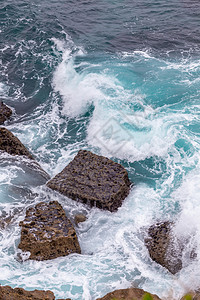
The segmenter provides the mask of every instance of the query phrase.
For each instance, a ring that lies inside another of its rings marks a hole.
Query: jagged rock
[[[80,150],[73,160],[63,170],[47,183],[47,186],[75,200],[84,202],[102,209],[106,209],[112,212],[117,210],[121,206],[123,201],[128,194],[130,189],[130,183],[127,171],[119,164],[105,157],[97,155],[85,150]]]
[[[0,299],[3,300],[55,300],[55,296],[54,296],[53,292],[49,291],[33,290],[35,291],[27,291],[22,288],[14,288],[14,289],[9,286],[0,286]]]
[[[87,219],[85,215],[81,214],[77,214],[77,216],[76,214],[74,220],[76,225],[77,225],[82,222],[85,222]]]
[[[26,156],[31,159],[33,159],[32,155],[29,152],[26,148],[20,141],[18,138],[13,135],[10,131],[5,128],[0,128],[0,150],[4,151],[12,155],[22,155]]]
[[[182,257],[183,246],[176,238],[176,241],[172,233],[172,229],[173,223],[166,221],[167,222],[159,223],[153,225],[149,228],[148,232],[149,238],[145,239],[145,243],[149,252],[149,254],[152,260],[158,263],[169,270],[172,274],[176,274],[177,272],[181,270],[182,266],[181,255]]]
[[[12,114],[12,110],[1,101],[0,102],[0,125],[4,123],[7,119],[9,119]]]
[[[71,253],[81,253],[80,247],[74,227],[70,221],[66,216],[65,212],[60,204],[56,201],[52,201],[48,203],[40,202],[34,207],[27,209],[26,216],[24,221],[20,222],[20,226],[22,227],[21,234],[21,240],[18,248],[24,251],[29,251],[30,255],[29,259],[42,260],[52,259],[57,257],[69,255]]]
[[[157,295],[151,294],[148,293],[141,289],[135,288],[129,288],[127,289],[123,289],[117,290],[113,292],[106,294],[104,297],[96,299],[97,300],[112,300],[116,299],[117,300],[131,300],[135,299],[136,300],[143,300],[145,295],[150,294],[152,298],[154,300],[161,300]]]

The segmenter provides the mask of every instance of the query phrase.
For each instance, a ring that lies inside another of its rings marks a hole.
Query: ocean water
[[[5,124],[27,147],[51,178],[64,168],[73,158],[79,149],[86,149],[111,158],[125,167],[133,184],[130,194],[116,213],[90,208],[50,190],[45,186],[46,176],[25,159],[13,157],[4,153],[0,156],[0,207],[2,216],[14,215],[11,225],[0,231],[0,284],[29,289],[51,289],[57,298],[70,298],[74,300],[94,300],[113,290],[133,286],[155,293],[163,299],[179,299],[187,291],[200,287],[200,201],[200,25],[200,2],[196,0],[141,1],[119,0],[101,1],[15,0],[1,0],[0,7],[0,98],[14,110],[13,119]],[[18,259],[20,234],[19,222],[24,219],[26,208],[39,202],[58,200],[63,206],[70,219],[77,213],[84,212],[88,220],[76,228],[82,253],[41,262],[26,260],[22,262]],[[175,275],[170,274],[167,270],[152,261],[144,244],[148,227],[156,222],[168,220],[175,222],[175,232],[186,246],[183,257],[183,269]],[[196,248],[197,257],[192,261],[187,253]]]

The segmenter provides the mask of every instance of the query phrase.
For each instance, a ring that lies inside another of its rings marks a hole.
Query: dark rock
[[[78,241],[76,233],[71,222],[66,216],[65,212],[60,204],[56,201],[52,201],[48,203],[42,202],[38,203],[35,207],[27,209],[26,216],[24,221],[20,222],[20,226],[22,226],[21,235],[21,240],[18,248],[24,251],[28,251],[31,253],[29,259],[41,260],[45,260],[52,259],[57,257],[69,255],[71,253],[81,253],[80,247]]]
[[[123,289],[117,290],[113,292],[109,293],[103,297],[101,298],[95,299],[98,300],[115,300],[113,299],[120,300],[131,300],[135,299],[139,300],[143,300],[145,295],[150,295],[152,300],[161,300],[157,295],[151,294],[148,293],[141,289],[135,288],[129,288],[127,289]]]
[[[148,233],[149,237],[144,241],[148,249],[151,259],[169,270],[173,274],[175,274],[182,269],[182,265],[181,256],[182,258],[183,245],[176,239],[172,232],[173,222],[168,222],[158,223],[150,227]]]
[[[97,155],[85,150],[80,150],[73,160],[63,170],[47,183],[47,186],[77,201],[79,200],[83,202],[102,209],[106,209],[112,212],[117,210],[121,206],[123,201],[129,193],[130,187],[130,183],[127,172],[121,164],[116,163],[109,159],[102,156]]]
[[[14,288],[14,289],[9,286],[0,286],[0,299],[3,300],[55,300],[55,296],[54,296],[53,292],[49,291],[33,290],[35,291],[27,291],[22,288]]]
[[[22,155],[26,156],[31,159],[33,159],[32,155],[29,152],[25,147],[20,141],[18,138],[13,135],[10,131],[5,128],[0,128],[0,150],[4,151],[12,155]]]
[[[0,104],[0,125],[2,125],[6,120],[10,118],[12,114],[12,110],[1,101]]]
[[[13,218],[13,216],[9,216],[5,217],[1,216],[0,219],[0,229],[5,229],[11,222]]]
[[[77,225],[82,222],[85,222],[87,219],[85,215],[81,214],[77,214],[77,216],[76,214],[74,220],[76,225]]]

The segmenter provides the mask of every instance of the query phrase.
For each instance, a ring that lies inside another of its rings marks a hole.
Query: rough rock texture
[[[22,288],[14,288],[14,289],[9,286],[0,286],[0,299],[3,300],[54,300],[55,298],[53,292],[49,291],[33,290],[35,291],[27,291]]]
[[[13,155],[22,155],[26,156],[31,159],[33,159],[32,155],[29,152],[25,147],[20,141],[18,138],[13,135],[10,131],[5,128],[0,128],[0,150],[5,151],[10,154]]]
[[[1,216],[0,219],[0,229],[4,229],[9,225],[13,218],[13,216],[9,216],[5,217]]]
[[[121,206],[122,202],[129,192],[130,188],[130,183],[127,172],[121,164],[116,163],[109,159],[102,156],[99,156],[85,150],[80,150],[72,162],[67,165],[62,172],[57,175],[47,183],[47,186],[54,190],[56,190],[74,200],[79,200],[92,206],[97,206],[98,208],[110,210],[112,212],[117,210]]]
[[[74,220],[76,225],[78,225],[78,224],[86,221],[87,219],[85,215],[81,214],[77,214],[77,216],[76,214]]]
[[[2,212],[1,210],[0,223],[0,229],[6,229],[8,225],[9,226],[11,224],[14,218],[14,216],[13,212],[11,213],[12,212],[7,213],[4,209]],[[14,209],[14,210],[16,213],[17,215],[18,209]]]
[[[66,217],[65,212],[60,204],[56,201],[52,201],[48,203],[42,202],[38,203],[35,207],[27,209],[26,216],[24,221],[20,222],[20,226],[22,226],[21,235],[21,239],[20,243],[18,247],[24,251],[28,251],[31,253],[29,259],[42,260],[52,259],[61,256],[65,256],[71,253],[81,253],[79,244],[76,233],[70,220]]]
[[[2,125],[6,120],[10,118],[12,114],[12,110],[1,101],[0,104],[0,125]]]
[[[98,300],[134,300],[143,300],[143,297],[148,293],[144,291],[144,290],[136,288],[127,288],[129,289],[125,289],[117,290],[113,292],[109,293],[103,297],[101,298],[95,299]],[[161,299],[157,296],[153,294],[150,294],[153,300],[159,300]]]
[[[149,237],[145,240],[145,243],[148,249],[149,253],[150,256],[153,261],[155,261],[169,270],[172,274],[176,274],[177,272],[181,270],[182,266],[181,255],[183,249],[180,243],[176,242],[172,233],[172,223],[167,221],[168,222],[158,223],[154,225],[149,228],[148,233]]]

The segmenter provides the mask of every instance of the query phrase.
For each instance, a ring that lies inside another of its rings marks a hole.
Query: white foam
[[[179,239],[181,239],[184,246],[183,257],[183,268],[178,276],[178,279],[185,293],[190,290],[194,290],[199,288],[200,264],[200,259],[199,261],[200,253],[200,225],[199,221],[200,207],[199,199],[200,195],[200,190],[199,183],[200,177],[199,172],[200,168],[198,163],[196,170],[188,174],[183,181],[181,185],[171,196],[177,201],[178,201],[181,206],[181,211],[178,217],[175,225],[174,232]],[[192,260],[189,253],[193,252],[197,254],[197,258]]]
[[[143,112],[128,111],[128,106],[126,110],[125,109],[126,115],[123,111],[111,109],[104,106],[96,105],[91,121],[88,128],[88,141],[92,146],[100,148],[102,153],[108,156],[115,156],[121,159],[128,159],[132,161],[141,160],[155,155],[163,157],[168,155],[169,150],[173,148],[179,134],[179,127],[176,126],[178,122],[190,121],[194,118],[190,115],[179,113],[161,113],[158,109],[154,110],[151,106],[144,106]]]
[[[8,93],[9,88],[4,84],[2,83],[0,83],[0,96],[6,96]]]
[[[95,101],[103,97],[101,92],[95,86],[99,78],[97,77],[95,80],[95,74],[90,74],[84,77],[78,74],[75,70],[73,66],[73,58],[63,61],[59,66],[54,74],[54,86],[56,91],[59,91],[62,97],[64,102],[63,113],[71,117],[75,117],[85,113],[90,105]]]
[[[162,66],[161,69],[164,70],[170,69],[179,70],[182,72],[187,72],[187,73],[199,71],[200,67],[200,62],[199,60],[193,61],[189,59],[184,59],[180,61],[182,62],[168,62],[167,61],[166,66]]]
[[[103,94],[99,88],[106,82],[106,78],[102,75],[93,73],[85,74],[77,73],[75,69],[74,60],[74,56],[79,55],[79,56],[84,54],[83,49],[78,49],[75,54],[72,54],[72,49],[62,41],[56,41],[59,50],[62,51],[62,60],[54,73],[53,81],[54,91],[59,92],[62,97],[64,105],[63,110],[64,114],[70,117],[75,117],[85,113],[90,105],[96,101],[104,98]],[[85,68],[89,65],[85,64]]]
[[[93,71],[93,66],[88,63],[82,64],[83,69],[79,74],[76,70],[75,58],[78,52],[72,54],[72,50],[60,41],[58,41],[58,47],[62,53],[62,61],[58,66],[54,74],[53,84],[56,92],[59,92],[63,100],[63,113],[68,116],[73,118],[85,113],[93,103],[94,111],[89,125],[87,131],[87,141],[90,146],[99,148],[101,153],[109,157],[115,156],[121,159],[128,159],[132,161],[141,160],[153,156],[167,156],[171,150],[180,132],[177,123],[192,121],[192,115],[180,112],[165,112],[159,109],[154,109],[152,106],[145,104],[145,95],[141,94],[140,89],[126,90],[121,83],[114,75],[111,75],[109,68],[102,69],[99,73]],[[151,59],[147,51],[136,51],[131,54],[142,59]],[[134,103],[140,105],[141,109],[140,112],[131,108]],[[168,62],[167,68],[174,65]],[[154,57],[155,62],[160,66],[160,62],[158,63]],[[190,68],[195,67],[191,64]],[[122,54],[126,56],[127,52]]]
[[[129,57],[133,57],[133,58],[137,57],[141,59],[142,58],[148,59],[152,59],[154,57],[150,55],[150,51],[148,50],[144,51],[140,50],[136,50],[132,52],[128,52],[124,51],[120,53],[119,52],[119,56],[121,56],[125,58]]]

